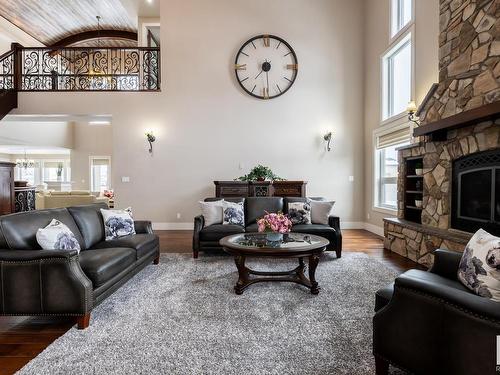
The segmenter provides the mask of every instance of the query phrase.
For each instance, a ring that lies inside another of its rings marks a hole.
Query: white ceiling
[[[132,20],[137,20],[138,17],[144,17],[153,18],[160,17],[160,0],[120,0],[123,6],[129,14]]]

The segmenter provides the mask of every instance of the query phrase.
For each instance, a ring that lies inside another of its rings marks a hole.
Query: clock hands
[[[256,80],[263,72],[263,70],[261,70],[255,78]]]

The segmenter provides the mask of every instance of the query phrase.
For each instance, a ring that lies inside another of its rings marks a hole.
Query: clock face
[[[285,93],[293,84],[296,78],[298,71],[298,63],[296,55],[293,49],[287,42],[280,38],[272,35],[259,35],[246,42],[240,49],[236,57],[235,64],[235,71],[237,80],[243,89],[250,95],[260,99],[270,99],[275,98]]]

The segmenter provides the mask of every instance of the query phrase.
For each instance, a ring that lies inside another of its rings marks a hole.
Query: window
[[[410,32],[384,55],[382,60],[383,78],[382,99],[383,111],[382,111],[384,121],[405,112],[408,105],[412,98],[412,82],[413,72],[412,43],[411,32]]]
[[[15,169],[15,177],[17,180],[28,181],[30,185],[36,186],[44,182],[65,181],[71,181],[71,176],[70,159],[50,159],[46,160],[42,159],[35,159],[32,167],[25,168],[16,166]]]
[[[391,36],[393,37],[399,33],[403,29],[412,21],[413,15],[413,4],[412,0],[391,0],[392,3],[391,8]]]
[[[375,133],[375,144],[376,148],[375,155],[375,189],[374,206],[382,209],[397,210],[397,188],[398,166],[398,153],[397,148],[409,144],[412,129],[408,124],[403,124],[398,126],[389,128]]]
[[[70,181],[70,171],[69,160],[49,160],[51,161],[45,160],[47,161],[43,161],[43,182],[64,181]]]
[[[111,186],[110,184],[111,180],[111,166],[110,157],[108,156],[101,157],[91,156],[90,159],[91,188],[91,192],[104,192],[104,190],[110,190]]]

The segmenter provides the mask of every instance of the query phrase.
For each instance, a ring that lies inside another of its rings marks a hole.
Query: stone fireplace
[[[500,197],[500,2],[493,0],[440,0],[440,81],[427,102],[422,105],[420,112],[422,125],[414,131],[421,141],[399,150],[398,205],[398,219],[390,218],[384,220],[385,247],[397,253],[427,266],[432,266],[434,249],[441,248],[462,251],[474,231],[481,227],[500,235],[500,206],[496,199]],[[423,176],[415,174],[415,164],[423,164]],[[422,201],[421,207],[415,201]]]

